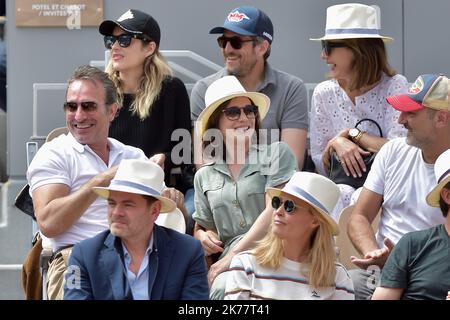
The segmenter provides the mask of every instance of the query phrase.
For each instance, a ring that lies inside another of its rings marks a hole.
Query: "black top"
[[[159,96],[152,106],[150,116],[141,121],[137,114],[132,114],[130,107],[135,97],[135,94],[124,94],[123,106],[119,110],[109,129],[109,136],[129,145],[142,149],[148,158],[157,153],[165,153],[166,157],[166,161],[164,166],[167,186],[171,168],[174,166],[171,157],[171,151],[174,146],[181,142],[181,137],[179,141],[171,141],[171,136],[173,131],[180,128],[186,130],[190,137],[191,126],[189,98],[185,87],[182,81],[175,77],[168,77],[163,83],[161,91]]]

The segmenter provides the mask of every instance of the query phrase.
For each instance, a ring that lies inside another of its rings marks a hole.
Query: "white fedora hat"
[[[205,132],[208,121],[210,117],[219,106],[224,102],[231,99],[244,96],[250,98],[257,107],[258,105],[258,112],[261,121],[266,115],[270,105],[270,98],[264,94],[257,92],[247,92],[235,76],[225,76],[213,82],[207,89],[205,95],[205,109],[200,114],[197,121],[197,129],[201,138]]]
[[[443,188],[450,180],[450,149],[448,149],[440,155],[436,161],[434,167],[435,175],[438,183],[433,189],[427,196],[426,200],[429,205],[435,207],[439,207],[440,193]]]
[[[173,211],[167,213],[171,213],[169,214],[163,214],[159,215],[155,222],[156,224],[172,229],[181,233],[185,233],[186,231],[186,224],[185,219],[182,212],[177,208],[176,207]]]
[[[341,4],[328,7],[327,11],[325,35],[321,38],[311,38],[310,40],[318,41],[323,40],[333,40],[359,38],[379,38],[386,42],[392,41],[393,38],[380,35],[380,23],[376,8],[370,6],[356,3],[348,3],[346,4]]]
[[[168,198],[161,196],[161,193],[165,186],[164,179],[164,172],[160,166],[148,160],[144,160],[126,159],[127,160],[122,160],[114,177],[108,187],[94,187],[93,190],[101,197],[107,199],[110,191],[116,191],[132,193],[150,196],[160,200],[162,204],[160,212],[164,213],[172,211],[176,208],[175,202]]]
[[[335,235],[339,234],[339,228],[337,222],[330,216],[340,196],[340,190],[334,182],[327,178],[318,174],[307,172],[296,172],[282,189],[274,188],[267,188],[266,192],[270,197],[277,196],[283,193],[293,196],[307,203],[317,210],[330,225],[332,228],[334,236]]]

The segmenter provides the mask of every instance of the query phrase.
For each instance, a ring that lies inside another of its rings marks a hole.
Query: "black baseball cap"
[[[134,34],[141,34],[146,35],[152,39],[159,46],[161,34],[159,26],[156,20],[150,15],[139,10],[134,9],[130,9],[123,14],[115,21],[111,20],[106,20],[101,23],[99,27],[99,32],[103,35],[112,35],[114,28],[117,26],[121,28],[127,32]]]

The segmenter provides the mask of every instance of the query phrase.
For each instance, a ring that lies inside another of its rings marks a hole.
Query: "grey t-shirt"
[[[268,132],[267,143],[279,141],[281,136],[280,129],[295,128],[308,130],[308,101],[306,88],[302,80],[290,74],[271,68],[269,64],[266,64],[265,71],[265,79],[257,89],[257,91],[266,94],[271,100],[269,111],[262,123],[262,128],[267,129],[276,129],[276,132]],[[212,82],[228,74],[225,68],[216,73],[200,80],[196,83],[192,90],[190,99],[191,111],[191,119],[194,123],[205,106],[204,98],[207,88]]]

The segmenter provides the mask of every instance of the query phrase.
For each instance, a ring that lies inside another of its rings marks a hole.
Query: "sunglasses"
[[[322,46],[322,50],[324,51],[326,55],[330,55],[332,51],[333,48],[348,48],[348,47],[345,43],[333,42],[326,41],[322,40],[321,42]]]
[[[276,196],[275,195],[272,199],[271,203],[273,208],[276,209],[280,208],[280,207],[284,202],[284,209],[286,213],[290,214],[294,214],[294,212],[296,208],[294,201],[290,200],[286,200],[283,202],[280,197]]]
[[[96,102],[90,101],[85,101],[87,102],[82,102],[79,104],[78,104],[75,102],[65,102],[64,105],[64,110],[72,113],[77,111],[78,107],[78,105],[80,105],[83,111],[86,112],[91,112],[96,110],[98,105],[97,104]]]
[[[248,119],[254,119],[256,116],[258,112],[258,107],[254,105],[247,105],[243,107],[232,106],[226,108],[221,111],[225,114],[225,116],[231,121],[235,121],[239,119],[241,115],[241,111],[243,111],[245,115]]]
[[[131,43],[131,41],[134,37],[134,39],[139,39],[145,42],[149,42],[152,40],[142,35],[132,34],[122,34],[118,36],[111,35],[105,36],[104,37],[104,44],[107,49],[111,49],[115,42],[118,41],[119,45],[124,48],[128,47]]]
[[[237,36],[229,37],[222,36],[216,39],[220,48],[224,49],[229,41],[231,45],[234,49],[241,49],[243,45],[243,43],[248,42],[252,42],[256,40],[254,39],[252,39],[244,40]]]

